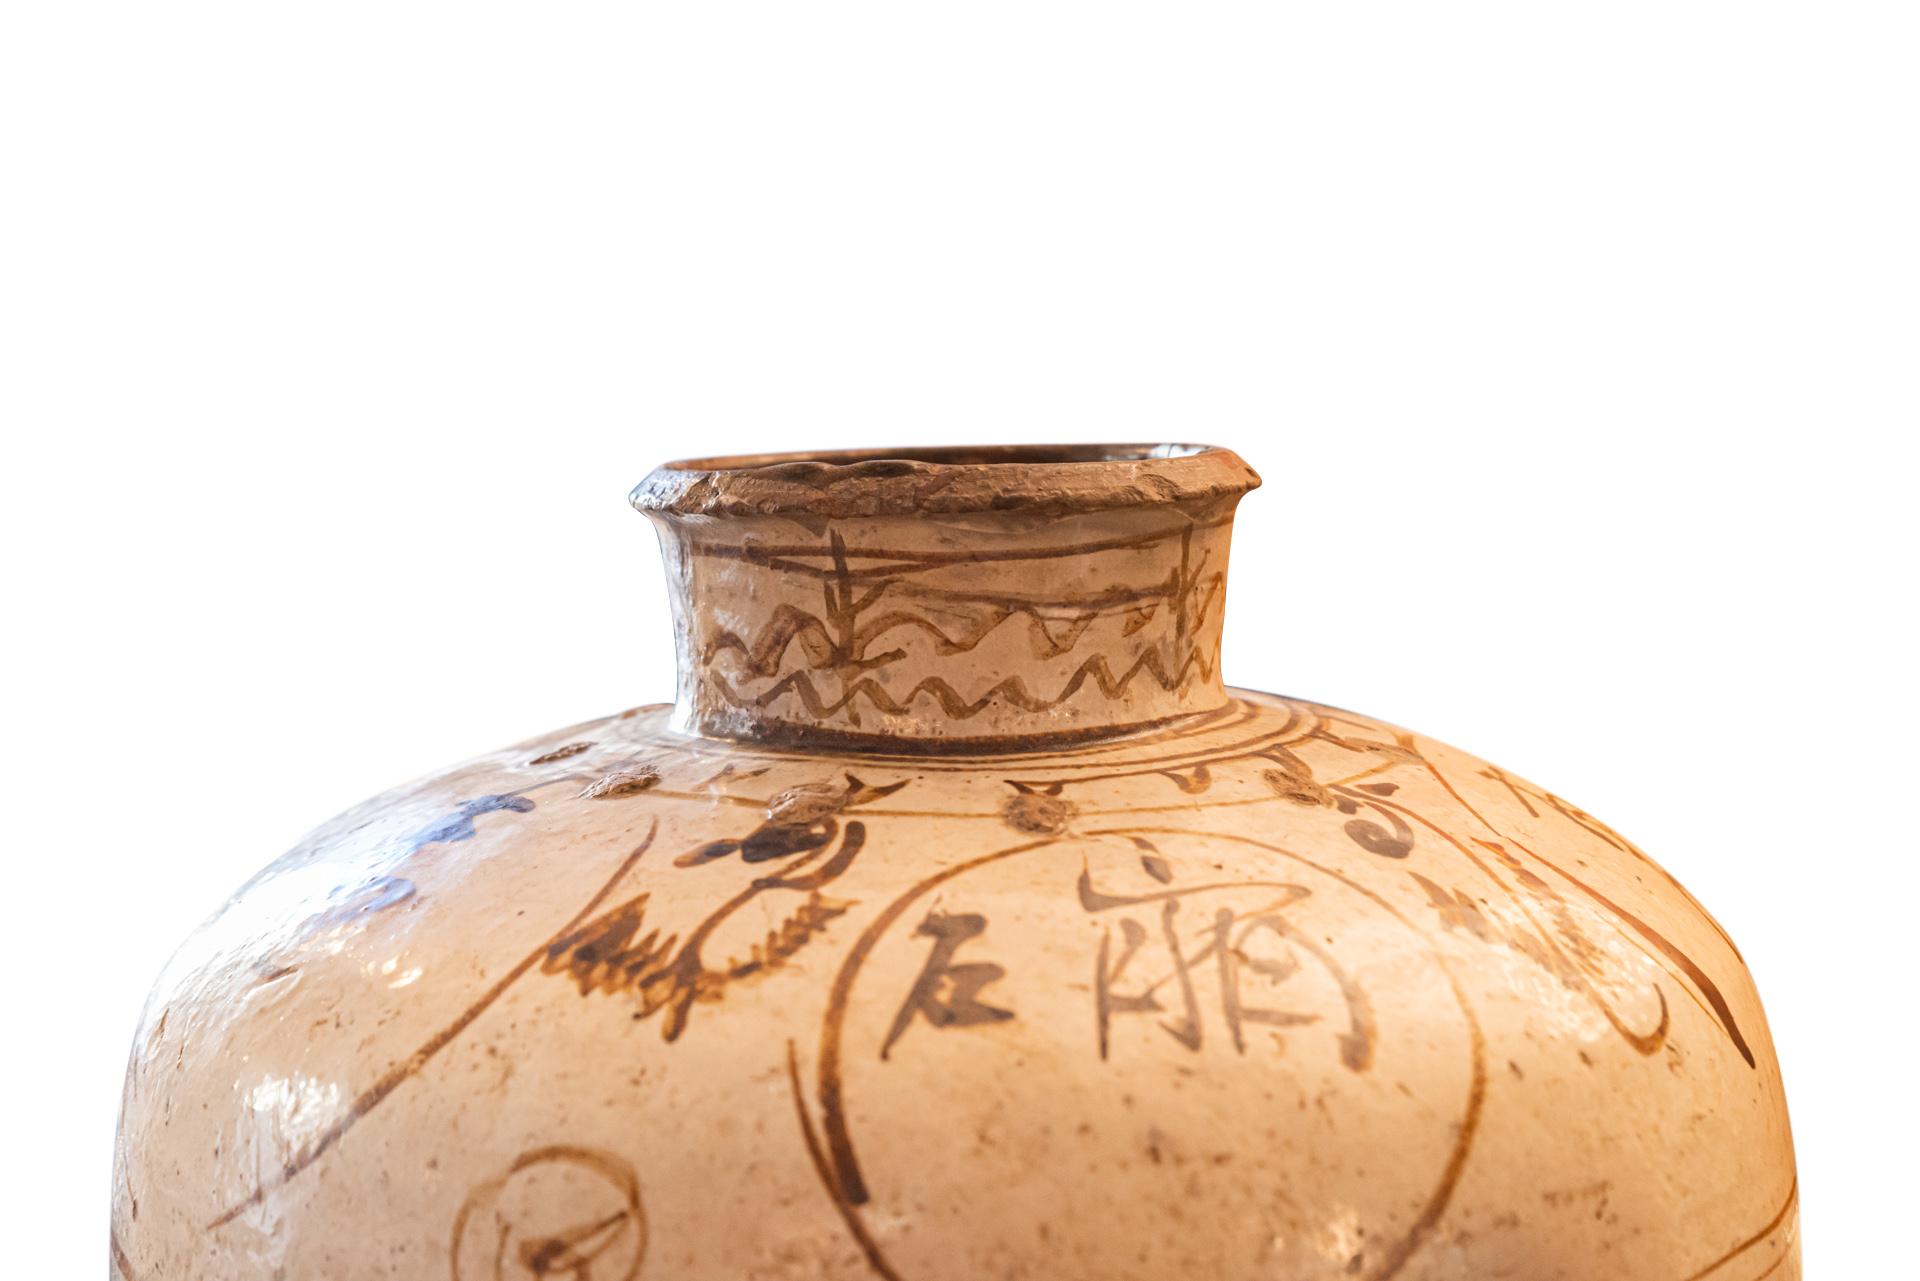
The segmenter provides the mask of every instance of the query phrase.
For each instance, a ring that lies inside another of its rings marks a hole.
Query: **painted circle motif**
[[[1255,1270],[1300,1277],[1389,1277],[1400,1269],[1444,1207],[1476,1121],[1485,1078],[1479,1031],[1427,941],[1382,900],[1340,874],[1274,847],[1201,831],[1146,827],[1032,841],[953,867],[901,898],[877,920],[842,970],[813,1081],[795,1084],[821,1103],[816,1144],[825,1177],[882,1275],[912,1281],[939,1276],[982,1221],[1004,1242],[1043,1241],[1050,1255],[1089,1275],[1139,1275],[1209,1257],[1225,1275]],[[1096,1065],[1090,1089],[1061,1098],[1043,1085],[1068,1074],[1052,1065],[1075,1059]],[[1181,1204],[1206,1205],[1207,1235],[1175,1241],[1163,1231]],[[987,1155],[1028,1172],[1025,1179],[985,1188],[967,1174]],[[919,973],[903,1004],[859,981],[868,964],[875,974]],[[1022,1010],[1057,1009],[1062,988],[1081,994],[1077,1016],[1035,1021]],[[886,1134],[890,1160],[871,1168],[861,1159],[861,1134]],[[1394,1220],[1360,1216],[1358,1205],[1404,1205]],[[1168,1214],[1127,1215],[1126,1206],[1158,1202]],[[971,1258],[983,1274],[1018,1259]],[[1052,1190],[1085,1189],[1068,1205]],[[1263,1103],[1246,1110],[1250,1082]]]
[[[560,1277],[573,1281],[631,1281],[639,1275],[647,1244],[647,1228],[636,1175],[628,1163],[609,1153],[580,1147],[554,1146],[526,1152],[500,1177],[481,1184],[467,1198],[456,1219],[451,1246],[453,1281],[520,1281],[524,1278]]]

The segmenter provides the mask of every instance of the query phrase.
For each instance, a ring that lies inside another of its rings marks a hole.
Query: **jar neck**
[[[1058,509],[821,515],[802,511],[696,513],[643,504],[659,530],[672,600],[678,661],[677,716],[681,728],[705,735],[779,742],[825,742],[899,752],[1029,750],[1136,730],[1219,708],[1226,700],[1219,662],[1232,510],[1244,487],[1233,492],[1080,511]]]

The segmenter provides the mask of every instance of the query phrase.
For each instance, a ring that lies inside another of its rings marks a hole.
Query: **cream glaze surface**
[[[1007,609],[963,579],[933,628],[827,629],[809,651],[783,558],[717,557],[741,586],[688,569],[713,534],[677,530],[682,661],[732,671],[736,694],[803,670],[836,695],[871,679],[898,710],[866,709],[881,743],[793,741],[795,720],[857,716],[862,702],[769,697],[767,742],[697,735],[700,680],[683,669],[680,701],[576,726],[384,794],[322,827],[242,889],[172,960],[142,1018],[127,1078],[113,1192],[112,1270],[131,1281],[567,1278],[583,1280],[1306,1278],[1735,1281],[1798,1277],[1797,1186],[1781,1082],[1757,997],[1734,945],[1683,889],[1627,840],[1568,801],[1441,743],[1338,709],[1220,686],[1217,605],[1183,523],[1214,529],[1219,572],[1233,493],[1144,508],[1153,538],[1092,570],[1092,619],[1051,604]],[[1007,672],[974,672],[988,635],[1015,631],[1030,648],[1026,700],[978,699],[992,753],[886,739],[942,702],[910,691],[937,671],[964,705]],[[1051,699],[1078,644],[1145,673],[1155,692],[1086,680],[1065,698],[1076,733],[1112,714],[1114,733],[1056,742]],[[779,540],[815,539],[829,611],[867,595],[841,517],[809,512]],[[1026,533],[1112,550],[1111,510],[1021,515]],[[889,566],[910,536],[950,550],[976,517],[884,530]],[[1166,610],[1142,620],[1141,584],[1163,584]],[[713,643],[713,609],[742,643]]]

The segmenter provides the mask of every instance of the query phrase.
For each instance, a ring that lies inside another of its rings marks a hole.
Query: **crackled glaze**
[[[244,887],[172,960],[142,1018],[128,1075],[113,1196],[112,1269],[123,1278],[794,1279],[1548,1278],[1741,1281],[1799,1277],[1795,1173],[1780,1080],[1760,1006],[1735,947],[1678,884],[1614,830],[1559,796],[1430,739],[1329,706],[1225,688],[1217,676],[1228,520],[1253,475],[1222,450],[741,460],[667,468],[635,494],[664,531],[683,665],[678,700],[567,729],[378,797],[321,828]]]

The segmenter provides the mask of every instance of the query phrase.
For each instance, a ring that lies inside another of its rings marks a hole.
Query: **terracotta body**
[[[1565,800],[1446,746],[1360,715],[1221,686],[1217,665],[1229,519],[1252,474],[1224,451],[1148,456],[911,454],[913,460],[656,472],[635,496],[663,528],[682,652],[679,701],[568,729],[387,794],[329,823],[254,880],[180,952],[152,996],[129,1068],[113,1194],[113,1268],[132,1281],[422,1278],[721,1279],[1522,1278],[1751,1281],[1799,1277],[1795,1177],[1784,1098],[1761,1008],[1734,946],[1681,887],[1614,831]]]

